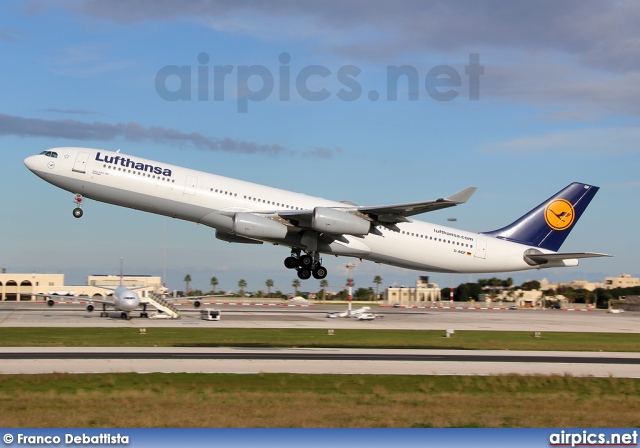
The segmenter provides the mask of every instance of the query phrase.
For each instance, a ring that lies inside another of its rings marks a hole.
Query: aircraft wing
[[[406,217],[450,207],[465,203],[474,194],[477,189],[476,187],[470,186],[456,193],[447,197],[429,201],[379,206],[367,206],[357,207],[356,210],[372,217],[377,221],[388,222],[401,222],[406,221]]]
[[[69,300],[70,299],[78,299],[78,297],[76,296],[61,295],[55,294],[30,293],[22,292],[21,291],[20,296],[32,296],[39,297],[47,299]]]
[[[114,306],[114,300],[96,299],[88,297],[69,296],[65,296],[54,294],[30,293],[23,292],[19,295],[32,296],[44,298],[50,300],[68,300],[70,299],[86,301],[86,302],[99,303],[107,305]]]
[[[375,222],[391,223],[406,222],[408,221],[406,217],[450,207],[465,203],[475,192],[478,188],[471,186],[462,190],[447,197],[439,198],[435,200],[378,206],[366,206],[346,205],[338,209],[348,212],[354,212],[366,215]],[[298,210],[296,211],[279,211],[274,213],[280,217],[289,221],[293,220],[303,227],[311,221],[313,210]]]
[[[193,296],[171,297],[164,297],[164,299],[168,301],[197,300],[207,298],[225,297],[229,297],[231,296],[229,295],[234,293],[230,293],[228,294],[213,294],[215,295],[210,294],[197,296]]]
[[[110,306],[114,306],[115,308],[115,301],[113,300],[101,299],[85,298],[84,300],[91,303],[98,303]]]

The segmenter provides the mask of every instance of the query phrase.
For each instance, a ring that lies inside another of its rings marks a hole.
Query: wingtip
[[[454,202],[459,204],[467,202],[476,191],[478,187],[470,186],[466,188],[445,198],[446,201]]]

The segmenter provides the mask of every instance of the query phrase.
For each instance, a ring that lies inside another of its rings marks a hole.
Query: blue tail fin
[[[483,233],[511,241],[555,251],[559,249],[600,187],[577,183],[573,183],[568,186],[523,216],[511,224],[500,229]]]

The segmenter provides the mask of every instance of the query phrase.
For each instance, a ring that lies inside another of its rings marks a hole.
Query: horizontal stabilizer
[[[527,254],[526,257],[538,263],[544,263],[552,261],[572,259],[590,258],[601,257],[612,257],[612,255],[608,254],[585,252],[580,252],[578,253],[563,253],[541,254]]]
[[[552,260],[571,259],[589,258],[602,257],[612,257],[612,255],[608,254],[585,252],[578,253],[564,253],[542,254],[528,255],[529,258],[534,259],[546,260],[550,261]]]

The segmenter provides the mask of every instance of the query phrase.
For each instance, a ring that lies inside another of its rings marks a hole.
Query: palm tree
[[[379,286],[382,282],[383,281],[381,277],[378,275],[376,275],[373,280],[373,284],[374,282],[376,285],[376,300],[378,296],[378,290]]]
[[[240,289],[240,295],[243,296],[244,296],[245,290],[244,292],[244,288],[246,288],[247,284],[246,280],[242,279],[241,278],[238,282],[238,286]]]
[[[265,283],[268,289],[268,296],[266,297],[270,297],[270,290],[274,285],[274,283],[272,279],[267,279]]]
[[[509,287],[513,286],[513,279],[510,277],[506,278],[508,279],[502,281],[502,285],[501,286],[505,288],[511,288]]]
[[[295,292],[295,296],[299,295],[298,294],[298,288],[299,288],[301,284],[299,280],[300,279],[294,279],[292,283],[293,288],[294,286]]]
[[[210,283],[212,287],[212,293],[215,294],[215,289],[216,287],[219,283],[216,277],[212,277],[210,281]]]
[[[503,281],[495,277],[493,277],[489,280],[488,285],[492,287],[491,292],[492,290],[491,295],[492,299],[495,299],[496,295],[495,290],[496,288],[501,286]]]
[[[188,274],[187,274],[184,279],[183,281],[186,283],[185,294],[188,294],[189,290],[189,284],[192,280],[191,276]]]
[[[326,293],[326,289],[329,285],[328,281],[325,279],[324,279],[320,281],[320,286],[322,289],[322,299],[323,303],[325,301]]]

